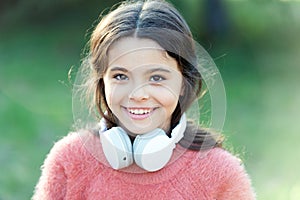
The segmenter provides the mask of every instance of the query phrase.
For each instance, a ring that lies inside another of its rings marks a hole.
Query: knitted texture
[[[157,200],[167,199],[174,200],[188,199],[207,200],[251,200],[255,199],[255,194],[251,186],[250,180],[240,160],[228,152],[220,148],[214,148],[204,153],[185,149],[178,159],[174,160],[162,169],[156,172],[132,173],[121,170],[115,170],[108,166],[102,159],[104,158],[99,138],[90,134],[83,136],[77,133],[71,133],[56,143],[48,155],[42,168],[42,174],[34,192],[32,200],[58,200],[62,199],[73,200],[85,199],[92,200],[106,199],[111,200],[117,199],[136,200],[148,200],[152,199]],[[174,154],[183,148],[177,145]],[[132,165],[127,168],[135,170],[139,167]]]

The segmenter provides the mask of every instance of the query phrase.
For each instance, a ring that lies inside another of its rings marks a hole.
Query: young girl
[[[199,128],[196,123],[189,122],[186,114],[192,103],[196,101],[201,91],[202,79],[197,67],[197,56],[192,35],[187,24],[175,8],[167,2],[159,0],[150,0],[146,1],[125,2],[102,19],[93,32],[89,45],[90,49],[82,72],[88,72],[84,85],[88,100],[92,95],[91,109],[102,116],[98,127],[82,129],[68,135],[55,144],[44,163],[41,176],[32,199],[143,199],[147,200],[152,199],[252,200],[255,196],[248,176],[240,160],[222,148],[222,142],[219,137],[207,130]]]

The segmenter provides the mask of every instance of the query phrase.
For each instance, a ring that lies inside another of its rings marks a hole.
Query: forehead
[[[159,44],[154,41],[150,39],[130,37],[125,37],[117,41],[109,48],[108,55],[108,62],[109,66],[116,65],[121,65],[125,67],[134,66],[134,67],[151,64],[158,64],[162,65],[175,66],[177,69],[177,63],[175,59],[169,56],[163,48]]]

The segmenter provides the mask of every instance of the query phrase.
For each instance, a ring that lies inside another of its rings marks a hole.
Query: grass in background
[[[40,174],[40,166],[53,143],[68,132],[72,124],[71,91],[71,86],[68,82],[68,71],[72,65],[78,65],[80,58],[80,51],[82,43],[78,43],[78,38],[83,38],[84,32],[74,31],[74,27],[65,25],[67,26],[46,29],[33,26],[25,26],[9,33],[9,35],[2,35],[0,43],[0,128],[1,135],[0,146],[1,151],[0,155],[1,169],[2,169],[0,183],[0,199],[29,199]]]
[[[300,160],[299,131],[300,92],[298,88],[300,69],[299,45],[298,30],[291,28],[289,17],[280,22],[281,18],[272,18],[271,9],[264,4],[260,9],[266,9],[267,13],[260,11],[256,16],[254,11],[259,8],[249,1],[237,2],[231,4],[231,10],[238,26],[238,31],[245,31],[235,42],[228,44],[213,46],[209,51],[215,59],[220,70],[225,84],[228,104],[224,133],[227,137],[227,145],[241,155],[253,181],[259,200],[280,200],[284,199],[295,200],[300,198],[300,174],[298,170]],[[56,21],[43,26],[35,25],[20,25],[0,33],[0,161],[1,165],[0,182],[0,199],[29,199],[40,174],[40,167],[46,155],[55,141],[67,134],[72,125],[71,90],[67,75],[70,67],[79,65],[81,48],[83,48],[85,31],[92,24],[86,20],[81,21],[69,19],[64,21]],[[273,23],[274,27],[270,32],[265,31],[265,26],[269,21]],[[247,13],[255,16],[253,19],[248,19]],[[296,7],[291,7],[293,12],[288,14],[295,13]],[[261,38],[264,32],[268,34]],[[255,36],[255,40],[250,39]]]
[[[261,47],[252,52],[245,53],[243,48],[231,49],[226,56],[217,61],[221,71],[226,88],[227,98],[228,104],[226,121],[224,129],[224,133],[228,138],[228,144],[233,146],[234,152],[240,154],[245,162],[246,167],[249,172],[258,195],[258,200],[280,200],[285,199],[292,200],[296,200],[300,198],[300,174],[298,170],[300,163],[300,147],[298,143],[300,127],[299,124],[300,98],[299,81],[300,67],[299,69],[300,58],[298,55],[300,51],[296,41],[290,41],[286,40],[276,44],[271,48],[265,48]],[[290,44],[289,48],[283,48],[287,42]]]

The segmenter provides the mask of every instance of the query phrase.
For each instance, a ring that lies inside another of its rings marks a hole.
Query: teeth
[[[146,114],[150,113],[150,110],[148,109],[129,109],[129,112],[133,114],[139,115]]]

